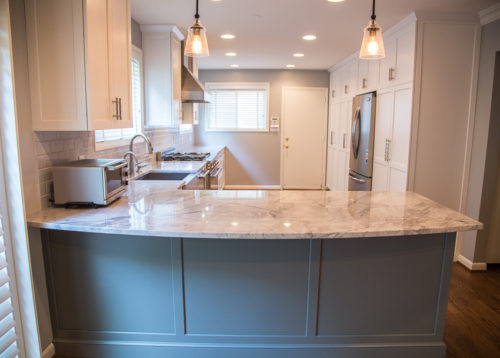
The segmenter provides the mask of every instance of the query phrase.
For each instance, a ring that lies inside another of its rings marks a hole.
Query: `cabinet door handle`
[[[112,114],[112,118],[117,118],[115,119],[119,120],[119,99],[116,97],[112,102],[115,106],[115,110],[113,116]]]
[[[364,78],[362,80],[362,88],[366,88],[367,86],[367,80],[368,79]]]
[[[346,147],[346,133],[343,133],[343,149],[347,148]]]
[[[348,85],[345,85],[344,88],[344,93],[347,94],[348,94],[349,90],[348,89]]]
[[[334,98],[335,96],[335,90],[332,90],[331,93],[331,97]]]
[[[121,98],[118,98],[119,110],[119,120],[122,120],[122,105]]]
[[[389,81],[391,81],[395,79],[395,74],[394,76],[395,70],[394,68],[389,68]]]
[[[334,132],[332,131],[330,131],[330,145],[333,145],[333,140]]]
[[[390,139],[386,139],[385,144],[385,151],[384,160],[387,162],[391,161],[390,160],[390,154],[389,156],[391,141]]]

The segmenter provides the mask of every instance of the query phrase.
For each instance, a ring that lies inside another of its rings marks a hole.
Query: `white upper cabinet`
[[[380,75],[379,88],[385,88],[395,86],[408,82],[413,81],[416,33],[416,24],[414,23],[387,37],[384,41],[386,52],[386,57],[380,60]]]
[[[359,59],[358,62],[357,85],[357,93],[360,94],[375,91],[378,87],[380,64],[380,60],[365,60]]]
[[[141,25],[144,62],[145,112],[145,126],[148,128],[160,128],[177,127],[182,121],[182,102],[181,98],[182,60],[181,42],[184,38],[181,32],[173,25]]]
[[[129,0],[46,0],[42,1],[26,0],[29,66],[33,122],[34,131],[85,131],[101,129],[124,128],[132,127],[133,123],[130,114],[130,93],[131,89],[130,66],[131,37],[130,32],[131,21]]]

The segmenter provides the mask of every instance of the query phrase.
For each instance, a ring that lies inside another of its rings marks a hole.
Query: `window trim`
[[[141,108],[142,108],[140,121],[141,125],[140,132],[144,131],[145,127],[144,104],[145,106],[144,97],[144,74],[143,53],[142,49],[132,44],[131,47],[131,54],[130,58],[138,58],[140,62],[141,89]],[[130,138],[126,138],[117,140],[96,142],[94,135],[95,150],[96,152],[120,147],[128,145],[130,141]]]
[[[266,128],[258,129],[232,128],[209,128],[208,125],[209,122],[208,117],[208,108],[206,108],[205,113],[205,132],[224,132],[247,133],[263,133],[270,132],[270,82],[205,82],[205,88],[209,93],[211,89],[259,89],[264,88],[267,92],[266,122]]]

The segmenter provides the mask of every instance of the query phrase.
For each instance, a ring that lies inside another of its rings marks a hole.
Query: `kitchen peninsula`
[[[481,224],[415,193],[296,191],[209,191],[167,190],[154,183],[136,183],[131,181],[127,195],[104,209],[77,209],[49,208],[30,217],[29,226],[42,229],[55,346],[59,355],[94,357],[313,357],[444,357],[446,348],[442,341],[456,232],[481,228]]]

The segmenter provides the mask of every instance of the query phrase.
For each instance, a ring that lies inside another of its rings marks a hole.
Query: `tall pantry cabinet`
[[[34,131],[86,131],[102,129],[129,128],[133,126],[130,107],[131,89],[130,67],[131,45],[131,27],[130,0],[26,0],[29,67],[33,122]]]
[[[345,158],[338,160],[342,150],[341,141],[347,124],[347,137],[350,137],[351,111],[341,110],[344,102],[351,101],[355,95],[373,91],[377,91],[372,190],[377,191],[415,191],[458,210],[462,208],[467,178],[474,108],[480,28],[477,18],[462,14],[447,14],[445,19],[441,14],[413,13],[384,33],[386,57],[377,61],[359,60],[356,52],[330,69],[330,86],[329,139],[327,171],[327,187],[332,190],[347,190],[348,162]],[[345,93],[346,85],[355,83],[351,93]],[[346,79],[347,70],[351,78]]]

